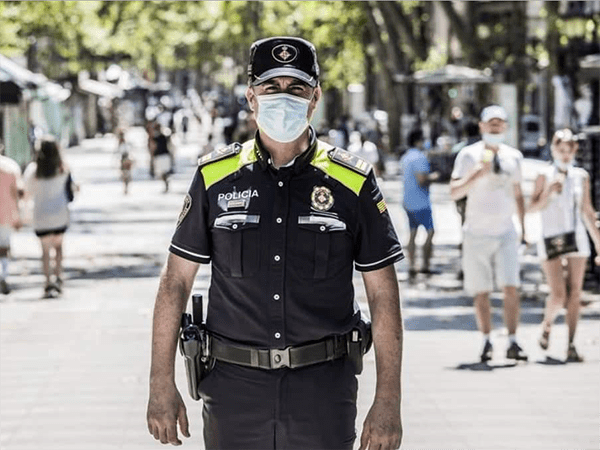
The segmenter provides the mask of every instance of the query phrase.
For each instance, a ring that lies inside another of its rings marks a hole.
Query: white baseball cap
[[[507,121],[508,116],[506,110],[502,106],[496,105],[491,105],[483,109],[480,116],[481,122],[487,122],[495,118],[503,120],[503,121]]]

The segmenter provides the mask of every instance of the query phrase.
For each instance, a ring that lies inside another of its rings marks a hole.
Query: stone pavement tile
[[[480,338],[476,332],[440,331],[405,332],[404,384],[403,413],[406,433],[405,448],[418,448],[422,449],[447,448],[487,449],[500,448],[526,449],[533,448],[545,449],[586,448],[583,444],[598,439],[597,419],[600,415],[600,397],[596,380],[600,374],[599,363],[592,362],[581,365],[545,365],[534,362],[516,365],[499,360],[494,362],[495,366],[485,367],[475,362]],[[546,434],[558,429],[562,439],[545,439]],[[583,333],[598,337],[598,331],[588,332],[582,329]],[[563,444],[571,442],[575,447]]]

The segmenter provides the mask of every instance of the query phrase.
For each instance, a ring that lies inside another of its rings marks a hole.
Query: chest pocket
[[[298,216],[299,239],[306,251],[309,259],[300,272],[304,278],[322,279],[332,276],[337,272],[351,266],[351,240],[347,231],[346,223],[337,218],[317,215]]]
[[[233,277],[248,277],[254,275],[258,271],[260,259],[260,239],[259,230],[260,216],[242,213],[227,214],[217,217],[214,223],[214,243],[217,263],[224,273]]]

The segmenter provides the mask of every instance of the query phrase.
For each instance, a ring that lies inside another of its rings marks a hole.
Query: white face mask
[[[291,142],[299,138],[309,125],[308,118],[308,108],[311,101],[306,99],[283,93],[280,94],[258,95],[256,97],[258,103],[257,124],[261,131],[274,140],[281,143],[286,143]]]
[[[489,133],[482,133],[482,138],[484,142],[490,145],[496,146],[504,142],[505,138],[505,133],[499,133],[495,134]]]

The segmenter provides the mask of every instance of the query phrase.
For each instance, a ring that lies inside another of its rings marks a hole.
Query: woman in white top
[[[57,144],[52,138],[42,138],[40,150],[36,155],[35,161],[29,164],[26,169],[24,175],[27,194],[33,199],[33,227],[36,235],[40,238],[42,249],[42,262],[46,283],[44,292],[46,297],[54,297],[62,291],[62,252],[63,236],[69,225],[69,215],[67,189],[67,183],[71,182],[68,169],[62,160]],[[51,271],[51,259],[53,259],[53,266]],[[55,276],[54,282],[51,278],[51,274]]]
[[[579,355],[573,343],[579,316],[581,291],[583,284],[587,260],[591,254],[586,228],[590,235],[595,246],[596,254],[600,255],[600,233],[595,224],[595,211],[591,202],[589,174],[583,169],[573,166],[573,160],[578,148],[577,136],[568,129],[556,131],[552,140],[551,147],[554,163],[545,169],[538,175],[528,212],[541,212],[542,236],[538,246],[538,254],[542,261],[542,267],[550,288],[550,295],[547,300],[539,343],[543,350],[548,349],[551,326],[562,307],[566,305],[566,320],[568,328],[568,339],[567,362],[580,362],[584,359]],[[573,244],[568,247],[568,252],[553,257],[553,252],[549,252],[550,241]],[[600,256],[595,257],[595,263],[600,266]],[[574,239],[569,239],[568,234],[574,234]]]

